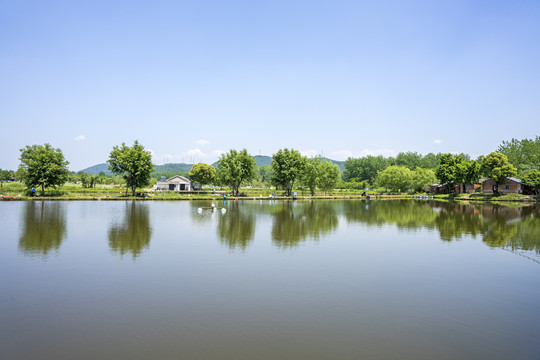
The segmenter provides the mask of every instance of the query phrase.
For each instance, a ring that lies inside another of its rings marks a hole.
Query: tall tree
[[[508,157],[502,153],[493,152],[483,158],[482,165],[482,170],[485,176],[492,179],[496,182],[497,192],[498,190],[498,186],[505,183],[506,177],[516,176],[518,170],[508,161]]]
[[[474,160],[463,161],[462,168],[462,172],[461,179],[464,184],[473,184],[477,183],[480,179],[481,175],[481,166],[479,162]]]
[[[317,185],[324,191],[325,195],[327,194],[329,190],[333,190],[337,184],[340,180],[341,176],[340,175],[340,171],[338,165],[331,163],[327,161],[322,161],[319,165],[319,173]]]
[[[317,157],[307,159],[305,168],[300,179],[301,183],[305,186],[310,189],[311,196],[314,196],[319,180],[320,173],[321,157],[317,155]]]
[[[377,182],[380,186],[393,191],[399,191],[404,192],[411,187],[412,173],[413,173],[408,167],[394,165],[390,166],[378,174],[377,178]]]
[[[411,188],[417,192],[426,191],[428,190],[430,185],[436,182],[435,172],[430,169],[418,168],[412,172],[411,177]]]
[[[536,136],[536,139],[523,139],[521,140],[513,139],[509,141],[503,141],[501,145],[498,147],[497,152],[501,153],[507,156],[509,162],[517,168],[519,176],[522,176],[532,170],[540,170],[540,136]]]
[[[455,184],[462,182],[464,157],[461,155],[455,155],[448,153],[446,154],[441,154],[439,160],[439,164],[436,169],[435,174],[441,183],[442,184],[447,184],[449,192],[454,192],[455,188]]]
[[[254,178],[256,173],[255,166],[255,158],[249,154],[246,149],[239,151],[232,149],[228,153],[222,154],[217,166],[216,176],[220,184],[231,186],[233,195],[237,196],[239,192],[239,188],[243,182],[249,181]]]
[[[533,186],[535,190],[540,190],[540,170],[533,170],[524,175],[522,180],[527,184]]]
[[[36,187],[41,187],[43,194],[46,187],[56,187],[62,185],[67,181],[69,173],[68,166],[69,162],[65,158],[60,148],[55,149],[49,143],[42,145],[37,145],[27,146],[19,151],[21,152],[20,159],[21,163],[19,166],[18,174],[24,182],[27,188]]]
[[[0,169],[0,187],[3,187],[3,182],[6,181],[11,180],[14,176],[15,174],[13,170],[6,170]]]
[[[369,155],[361,158],[348,158],[344,164],[345,170],[343,174],[344,181],[354,181],[358,182],[363,181],[367,181],[370,183],[374,183],[378,172],[383,170],[392,165],[395,160],[393,159],[386,159],[382,156],[373,156]]]
[[[404,166],[412,170],[414,170],[418,167],[420,166],[422,159],[422,155],[421,155],[416,152],[401,152],[396,156],[395,163],[396,165],[400,166]]]
[[[304,157],[297,151],[293,149],[290,150],[286,148],[280,150],[275,154],[273,155],[272,166],[274,173],[272,178],[272,182],[275,186],[284,188],[289,196],[290,196],[292,190],[295,182],[303,172],[305,168],[307,159]]]
[[[429,153],[424,156],[421,159],[419,167],[427,169],[435,169],[439,163],[439,160],[440,154],[436,155],[432,153]]]
[[[215,179],[216,173],[214,167],[210,165],[203,163],[197,163],[199,164],[194,164],[190,171],[188,175],[191,180],[202,185],[213,183]]]
[[[110,154],[108,162],[109,166],[109,170],[116,174],[121,175],[126,182],[126,188],[132,190],[132,195],[135,195],[137,187],[145,187],[149,182],[151,173],[154,169],[150,152],[145,150],[143,145],[142,145],[136,140],[132,146],[127,146],[123,142],[121,146],[114,146]]]

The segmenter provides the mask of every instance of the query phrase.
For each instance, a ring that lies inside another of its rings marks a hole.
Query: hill
[[[176,172],[181,173],[186,173],[190,171],[193,165],[194,164],[180,163],[169,163],[167,164],[159,165],[155,165],[155,169],[154,173],[172,173]],[[79,171],[87,173],[91,175],[98,174],[102,171],[108,175],[112,174],[108,169],[108,163],[102,163],[87,168]],[[257,166],[267,166],[271,165],[272,160],[272,156],[257,155],[254,156],[255,160]],[[322,161],[328,161],[334,164],[338,165],[341,171],[344,171],[344,161],[338,161],[322,157]],[[216,162],[211,165],[216,167],[219,162]]]
[[[155,169],[154,172],[158,173],[189,172],[193,166],[192,164],[178,163],[167,163],[169,164],[158,165],[154,165]],[[110,175],[112,174],[110,170],[108,170],[108,163],[98,164],[81,170],[78,172],[83,172],[87,173],[91,175],[98,174],[103,171],[105,174]]]
[[[112,173],[108,168],[108,164],[106,163],[102,163],[87,168],[79,171],[79,172],[83,172],[91,175],[98,174],[101,172],[103,172],[108,175],[111,175]]]

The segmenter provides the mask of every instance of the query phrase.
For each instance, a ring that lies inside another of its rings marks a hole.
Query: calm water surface
[[[540,211],[538,207],[475,206],[413,200],[395,201],[270,202],[264,201],[217,203],[218,208],[225,207],[226,212],[197,209],[210,206],[210,202],[0,202],[0,359],[540,359]]]

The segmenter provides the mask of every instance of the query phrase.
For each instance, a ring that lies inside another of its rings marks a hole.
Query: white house
[[[178,175],[177,175],[165,180],[163,176],[160,182],[159,180],[156,185],[156,190],[160,190],[183,191],[191,191],[192,189],[191,181],[185,177]]]

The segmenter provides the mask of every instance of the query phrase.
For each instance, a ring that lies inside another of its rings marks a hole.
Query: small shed
[[[162,178],[160,182],[159,180],[156,185],[156,190],[184,191],[192,191],[192,186],[191,181],[187,178],[180,175],[176,175],[166,180]]]

